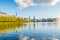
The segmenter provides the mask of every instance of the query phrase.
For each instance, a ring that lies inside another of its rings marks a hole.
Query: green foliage
[[[31,22],[31,20],[26,19],[15,16],[0,16],[0,22]]]

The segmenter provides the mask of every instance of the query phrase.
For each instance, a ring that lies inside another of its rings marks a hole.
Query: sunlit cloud
[[[59,0],[15,0],[15,2],[20,6],[18,7],[22,9],[32,6],[39,6],[37,5],[44,6],[55,6],[58,1],[59,3]],[[36,3],[36,1],[37,1],[37,2]]]

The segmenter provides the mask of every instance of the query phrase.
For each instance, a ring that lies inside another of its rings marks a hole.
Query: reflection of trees
[[[42,25],[43,27],[46,26],[46,22],[42,22]]]
[[[18,28],[25,26],[26,24],[18,22],[0,22],[0,33],[8,32],[13,30],[17,30],[15,29]]]
[[[35,30],[36,23],[35,25],[35,22],[30,22],[32,23],[28,23],[29,29],[30,31],[31,29],[32,26]]]

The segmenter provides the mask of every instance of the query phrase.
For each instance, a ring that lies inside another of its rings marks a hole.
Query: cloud
[[[20,6],[18,7],[22,9],[32,6],[39,6],[37,5],[44,6],[53,6],[60,0],[15,0],[15,2]]]
[[[31,6],[33,6],[34,5],[32,0],[15,0],[15,1],[19,6],[21,9]]]
[[[39,3],[41,5],[53,6],[59,1],[57,0],[40,0]]]

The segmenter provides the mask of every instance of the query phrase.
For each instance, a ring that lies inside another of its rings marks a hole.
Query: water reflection
[[[47,23],[49,22],[38,23],[40,22],[36,23],[28,23],[28,25],[26,27],[22,29],[22,33],[25,37],[23,38],[28,37],[29,37],[30,40],[58,40],[60,37],[60,30],[59,32],[60,28],[60,26],[59,28],[60,24],[59,26],[60,22],[59,24],[52,22]],[[27,39],[26,38],[26,40],[27,40]]]
[[[20,28],[24,26],[26,26],[26,24],[18,22],[0,22],[0,34],[2,34],[8,32],[15,30],[19,30],[17,29]]]
[[[35,29],[35,23],[34,21],[33,26]]]
[[[24,23],[24,24],[18,22],[13,22],[13,23],[3,23],[3,24],[2,23],[0,25],[1,28],[0,28],[0,33],[4,33],[4,32],[10,32],[10,33],[7,33],[1,36],[0,34],[0,40],[60,40],[60,31],[59,31],[60,30],[60,23],[53,23],[53,22],[50,22],[48,23],[48,22],[36,22],[36,23],[32,22],[31,23],[26,23],[26,24]],[[17,33],[16,30],[17,30]],[[13,31],[12,30],[13,30]],[[12,32],[11,31],[12,31]]]

